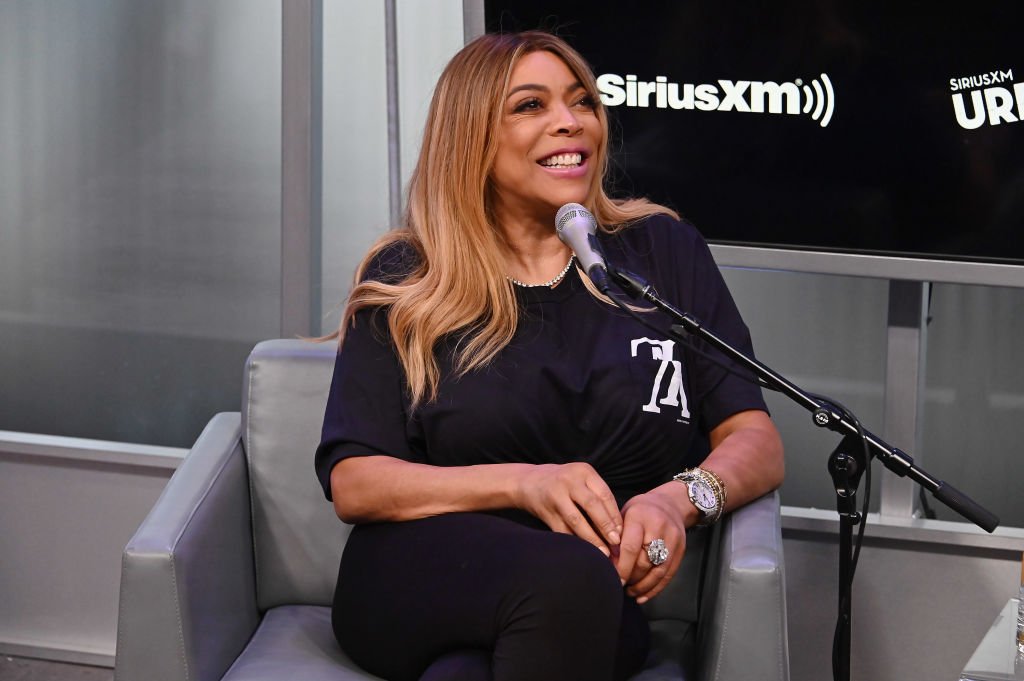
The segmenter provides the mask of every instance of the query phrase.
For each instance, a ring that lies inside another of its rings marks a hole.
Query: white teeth
[[[569,153],[567,154],[557,154],[540,161],[540,164],[546,167],[575,167],[582,163],[583,158],[581,153]]]

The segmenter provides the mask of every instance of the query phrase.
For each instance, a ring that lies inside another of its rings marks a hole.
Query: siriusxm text
[[[951,91],[956,92],[962,90],[967,90],[1014,80],[1012,69],[1005,71],[997,70],[982,74],[965,77],[955,78],[950,78],[949,80]]]
[[[623,75],[605,72],[596,79],[602,103],[609,106],[709,111],[728,111],[777,114],[808,114],[823,127],[829,123],[833,108],[831,83],[825,74],[806,85],[801,78],[791,82],[738,80],[720,79],[713,83],[696,84],[671,82],[664,76],[656,76],[653,81],[639,80],[636,75]]]

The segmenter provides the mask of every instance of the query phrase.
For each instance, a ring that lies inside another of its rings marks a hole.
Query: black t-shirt
[[[697,465],[708,454],[707,433],[729,416],[748,409],[767,410],[758,386],[729,373],[666,334],[658,334],[586,291],[575,266],[557,287],[515,288],[521,309],[517,331],[509,345],[485,367],[456,378],[451,359],[458,339],[440,342],[437,355],[442,377],[437,398],[411,413],[405,378],[387,332],[385,311],[364,310],[357,314],[337,359],[320,443],[315,456],[317,474],[329,500],[331,467],[345,457],[380,454],[440,466],[517,462],[534,463],[589,462],[609,485],[620,503],[660,484],[685,467]],[[601,240],[608,262],[648,278],[664,299],[695,315],[709,330],[752,355],[749,334],[703,239],[693,227],[659,214]],[[369,270],[373,279],[393,279],[407,269],[400,248],[382,257]],[[669,319],[658,311],[641,313],[657,328],[668,329]]]

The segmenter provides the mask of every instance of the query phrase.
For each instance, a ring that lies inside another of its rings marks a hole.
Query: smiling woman
[[[344,549],[334,605],[336,638],[354,662],[389,680],[623,680],[644,666],[650,633],[639,605],[658,595],[672,579],[686,550],[686,531],[777,487],[782,478],[782,448],[757,387],[626,317],[594,291],[555,232],[555,215],[565,203],[581,203],[597,217],[602,247],[626,268],[651,274],[659,289],[750,353],[749,336],[701,237],[668,209],[640,199],[612,200],[602,187],[607,163],[607,122],[591,71],[574,50],[553,35],[534,33],[483,36],[452,58],[435,89],[403,224],[384,237],[363,260],[338,333],[339,350],[316,461],[317,474],[340,519],[356,525]]]

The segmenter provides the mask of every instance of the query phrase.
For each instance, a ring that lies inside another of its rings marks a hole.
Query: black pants
[[[364,669],[389,681],[574,681],[623,680],[639,669],[646,658],[650,633],[645,616],[632,598],[625,595],[611,561],[581,539],[484,513],[461,513],[407,522],[357,526],[348,540],[341,563],[333,610],[334,633],[345,652]]]

